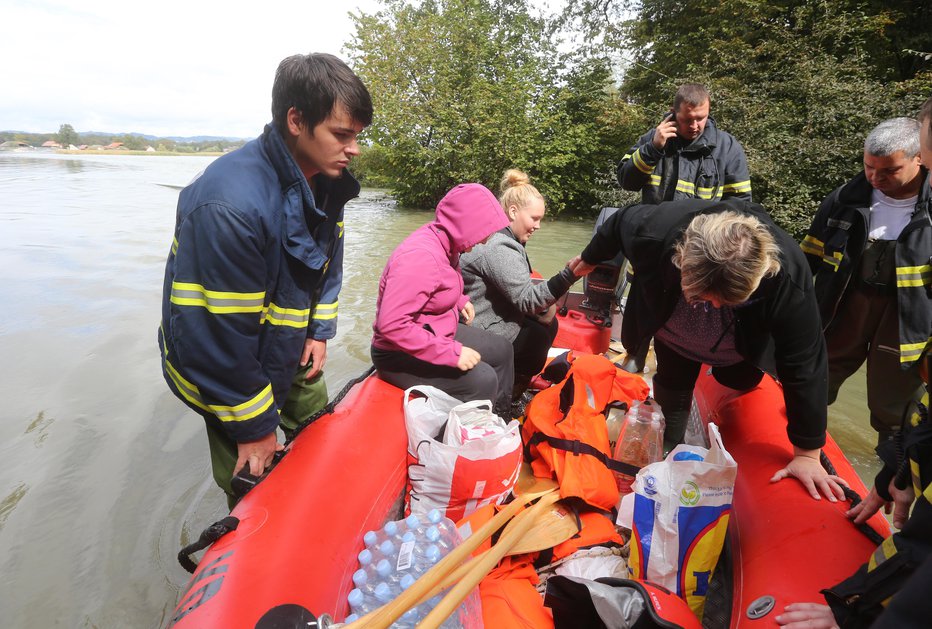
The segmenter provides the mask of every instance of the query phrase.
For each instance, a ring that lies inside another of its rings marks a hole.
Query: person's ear
[[[507,207],[507,214],[510,220],[515,220],[517,215],[518,209],[517,205],[512,204]]]
[[[304,126],[303,115],[294,107],[290,107],[286,115],[287,128],[290,135],[297,137],[301,132]]]

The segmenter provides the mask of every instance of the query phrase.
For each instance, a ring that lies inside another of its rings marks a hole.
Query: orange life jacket
[[[556,479],[560,486],[561,497],[577,497],[597,508],[610,511],[618,505],[619,495],[612,469],[631,473],[630,467],[612,461],[605,418],[603,411],[611,402],[622,402],[629,405],[632,401],[646,399],[650,388],[639,375],[626,372],[601,355],[581,354],[571,359],[569,371],[563,381],[537,394],[529,405],[522,430],[525,446],[525,457],[530,463],[535,476]]]

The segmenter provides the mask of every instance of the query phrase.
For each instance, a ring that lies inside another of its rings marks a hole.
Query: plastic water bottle
[[[627,411],[627,405],[609,406],[606,420],[606,424],[610,449],[613,452],[625,420],[625,416]]]
[[[374,558],[372,552],[369,548],[366,548],[360,552],[357,557],[360,565],[364,569],[371,564]]]
[[[656,402],[649,398],[643,402],[634,402],[625,417],[624,423],[615,446],[613,455],[614,459],[640,468],[657,461],[661,460],[663,448],[663,421],[661,409]],[[620,494],[624,495],[631,492],[634,475],[614,472]]]
[[[374,548],[378,544],[379,540],[379,534],[375,531],[369,531],[364,534],[363,540],[367,548]]]
[[[360,615],[364,614],[363,610],[366,597],[362,591],[358,589],[352,589],[347,598],[351,611],[356,614]]]
[[[383,605],[394,599],[394,596],[388,584],[383,582],[377,585],[374,591],[374,596],[379,606]]]
[[[363,595],[367,595],[373,592],[375,586],[369,582],[369,573],[364,569],[360,567],[353,575],[352,579],[356,589],[363,593]]]

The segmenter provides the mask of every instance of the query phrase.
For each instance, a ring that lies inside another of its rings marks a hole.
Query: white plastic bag
[[[407,389],[404,398],[405,419],[408,436],[408,475],[410,483],[409,507],[412,514],[425,514],[436,507],[453,521],[457,521],[481,507],[503,499],[515,484],[522,460],[522,448],[519,423],[513,420],[507,424],[491,412],[491,403],[485,400],[463,403],[433,386],[417,386]],[[424,396],[411,399],[414,392]]]
[[[629,568],[633,578],[648,580],[668,588],[686,600],[692,610],[701,618],[707,588],[724,542],[732,503],[737,464],[724,447],[717,426],[708,424],[710,449],[680,444],[662,461],[648,465],[639,471],[635,481]]]

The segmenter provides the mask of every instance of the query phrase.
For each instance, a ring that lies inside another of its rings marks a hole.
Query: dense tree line
[[[356,34],[349,47],[352,64],[372,91],[377,117],[367,136],[371,144],[357,167],[366,178],[393,189],[403,204],[430,206],[454,183],[467,180],[494,185],[505,167],[520,167],[532,175],[556,212],[591,216],[603,204],[633,200],[633,195],[619,193],[613,178],[614,165],[642,132],[660,122],[678,84],[689,81],[705,82],[713,93],[712,117],[743,142],[748,154],[755,196],[787,229],[799,234],[821,197],[859,170],[863,137],[878,120],[897,115],[912,115],[932,90],[932,43],[926,26],[932,22],[932,0],[780,0],[764,3],[748,0],[570,0],[561,16],[534,15],[527,0],[384,0],[378,13],[354,15]]]

